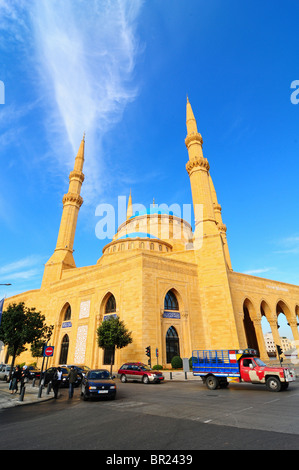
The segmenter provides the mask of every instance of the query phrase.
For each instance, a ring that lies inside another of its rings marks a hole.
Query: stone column
[[[273,336],[273,338],[275,345],[278,345],[282,347],[281,344],[281,339],[278,330],[277,323],[277,319],[268,319],[268,321],[271,327],[271,331]],[[278,358],[278,354],[276,350],[276,355]]]
[[[299,356],[299,334],[298,330],[297,319],[296,318],[293,320],[289,321],[289,324],[291,328],[294,340],[295,340],[296,348]]]

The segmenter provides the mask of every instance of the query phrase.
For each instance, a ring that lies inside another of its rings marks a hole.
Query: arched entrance
[[[65,334],[62,340],[61,346],[61,350],[60,355],[59,364],[67,364],[68,351],[69,347],[69,336],[66,334]]]
[[[180,350],[179,339],[177,331],[174,326],[171,326],[168,330],[166,334],[166,361],[167,363],[171,363],[172,358],[175,356],[180,356]]]
[[[250,312],[253,312],[253,306],[250,301],[251,300],[246,299],[244,302],[243,306],[244,318],[244,328],[246,336],[247,346],[249,348],[255,349],[259,352],[259,348],[256,334],[255,327],[250,315]]]

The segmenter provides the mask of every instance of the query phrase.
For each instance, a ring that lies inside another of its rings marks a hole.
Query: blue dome
[[[142,232],[135,232],[133,233],[127,234],[119,238],[119,239],[132,238],[148,238],[157,239],[159,238],[151,234]]]

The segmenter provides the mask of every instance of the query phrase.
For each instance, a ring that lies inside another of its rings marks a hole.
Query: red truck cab
[[[267,366],[260,358],[253,356],[251,357],[243,357],[239,360],[240,378],[242,382],[259,383],[266,384],[267,389],[271,391],[278,391],[287,389],[290,382],[295,380],[295,372],[286,367],[275,367]]]

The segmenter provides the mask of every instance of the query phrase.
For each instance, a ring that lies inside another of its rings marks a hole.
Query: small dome
[[[129,218],[131,219],[138,216],[147,215],[153,215],[155,214],[160,215],[164,214],[167,215],[172,216],[175,214],[171,211],[167,211],[162,209],[158,207],[152,207],[148,209],[143,211],[136,211],[134,215]]]
[[[142,232],[133,232],[135,233],[130,233],[123,236],[118,239],[135,238],[146,238],[157,239],[159,238],[151,234]]]

